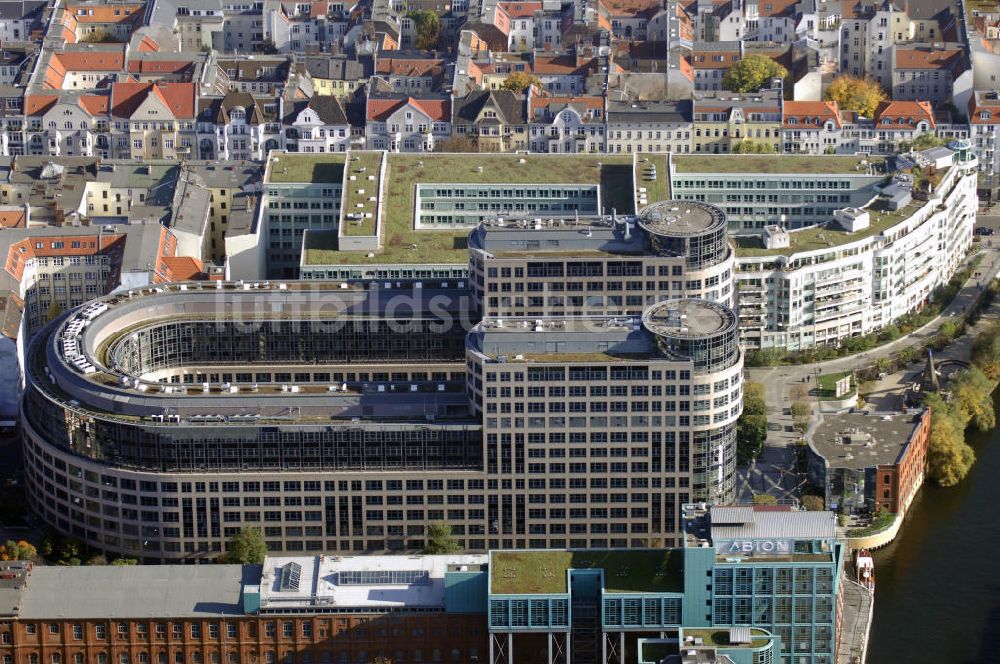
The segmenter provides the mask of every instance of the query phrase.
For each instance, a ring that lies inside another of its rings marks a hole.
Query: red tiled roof
[[[440,73],[440,69],[443,65],[443,61],[435,59],[407,59],[379,58],[376,65],[376,74],[417,77],[431,76]]]
[[[929,70],[940,69],[947,69],[954,72],[961,63],[963,56],[961,51],[957,49],[907,48],[896,48],[895,55],[895,69]]]
[[[22,228],[26,226],[26,214],[23,208],[14,209],[0,210],[0,227],[5,228]]]
[[[813,125],[821,125],[828,120],[832,120],[837,128],[841,128],[841,123],[838,105],[836,101],[784,101],[783,123],[786,128],[798,128]],[[797,121],[793,124],[789,122],[793,117]]]
[[[202,261],[193,257],[187,256],[181,256],[175,257],[167,256],[160,259],[167,268],[167,276],[169,281],[184,281],[197,280],[204,277],[204,267]]]
[[[533,17],[536,11],[540,11],[543,7],[541,2],[528,1],[530,2],[502,2],[498,4],[508,15],[511,19],[520,19]]]
[[[996,98],[989,98],[984,94],[974,94],[970,97],[969,104],[969,116],[971,124],[987,125],[1000,124],[1000,95]],[[984,112],[988,114],[985,118],[981,116]]]
[[[81,106],[89,113],[93,116],[104,115],[108,115],[110,98],[106,95],[82,95],[79,100]]]
[[[134,82],[114,83],[111,92],[111,103],[112,115],[116,117],[127,118],[132,115],[151,93],[163,104],[169,109],[175,118],[195,118],[196,88],[194,83],[177,82],[144,83]]]
[[[81,5],[66,5],[66,12],[71,13],[79,23],[117,23],[134,22],[142,18],[144,4],[122,4],[116,3],[107,5],[97,5],[93,4]]]
[[[880,103],[875,113],[876,129],[914,129],[920,121],[926,121],[931,128],[936,126],[933,111],[930,103],[926,101],[890,101]]]
[[[125,58],[124,49],[112,51],[106,50],[96,50],[92,52],[79,51],[55,53],[52,57],[53,61],[58,60],[66,71],[97,71],[118,72],[123,70]]]
[[[138,48],[139,52],[158,52],[160,49],[158,43],[153,39],[147,35],[143,35]]]
[[[127,65],[127,71],[131,74],[164,74],[162,73],[177,74],[183,73],[187,70],[193,68],[193,63],[181,60],[130,60]]]
[[[403,99],[368,99],[367,120],[384,121],[395,111],[405,106],[410,105],[426,114],[433,121],[448,121],[450,117],[449,99],[418,99],[411,97]]]
[[[25,96],[25,103],[24,107],[26,116],[41,115],[48,111],[59,99],[58,95],[44,95],[30,94]]]

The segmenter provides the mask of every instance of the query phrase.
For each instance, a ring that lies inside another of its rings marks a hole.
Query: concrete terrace
[[[491,184],[600,184],[602,207],[609,212],[613,208],[623,213],[633,213],[633,190],[632,155],[621,155],[413,154],[389,154],[384,189],[380,248],[372,258],[362,251],[339,251],[335,233],[310,233],[304,248],[304,263],[312,265],[343,264],[463,264],[467,262],[467,236],[470,229],[418,230],[414,229],[414,206],[415,188],[418,183]]]
[[[672,156],[672,166],[677,174],[692,173],[720,174],[729,173],[817,174],[841,174],[867,171],[867,166],[879,161],[878,157],[822,155],[801,156],[797,155],[725,155],[705,154]]]
[[[566,572],[571,569],[604,569],[604,589],[606,593],[650,593],[683,592],[682,552],[675,550],[651,550],[607,551],[595,550],[591,551],[502,551],[492,553],[490,566],[491,582],[490,594],[564,594],[568,592]]]

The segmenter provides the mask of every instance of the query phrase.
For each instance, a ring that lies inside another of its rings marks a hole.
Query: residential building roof
[[[322,122],[327,125],[348,125],[348,120],[344,107],[338,98],[330,95],[317,95],[307,100],[301,100],[291,104],[285,115],[284,121],[289,124],[294,123],[300,114],[307,108],[314,110]]]
[[[395,76],[418,77],[439,76],[443,70],[444,61],[440,59],[389,58],[379,58],[376,62],[375,72],[382,75]]]
[[[167,281],[189,281],[201,279],[205,273],[204,266],[201,260],[188,256],[171,257],[161,257],[161,261],[168,267]]]
[[[605,101],[603,96],[548,97],[532,96],[529,100],[529,118],[533,121],[549,121],[564,109],[569,108],[577,112],[583,120],[603,121],[603,113]]]
[[[954,75],[958,73],[964,69],[965,57],[964,50],[957,48],[948,48],[942,49],[930,47],[901,48],[897,47],[895,51],[895,70],[948,70]]]
[[[126,4],[118,2],[106,4],[88,2],[84,4],[67,4],[64,9],[72,15],[78,23],[93,24],[136,22],[142,19],[145,3]]]
[[[535,13],[543,9],[543,2],[533,1],[527,1],[523,2],[513,1],[511,2],[501,2],[497,4],[506,12],[511,19],[522,19],[534,17]]]
[[[114,117],[129,118],[151,94],[172,112],[174,119],[193,119],[195,115],[196,84],[187,82],[160,82],[154,83],[125,82],[113,84],[111,92],[111,110]]]
[[[450,100],[446,98],[417,98],[408,96],[403,98],[369,98],[367,104],[367,120],[384,121],[396,111],[405,106],[409,105],[419,110],[425,114],[433,121],[445,122],[450,120]]]
[[[810,125],[821,126],[827,121],[833,121],[838,129],[842,126],[838,104],[834,101],[796,101],[786,100],[783,105],[783,123],[785,128],[799,128]]]
[[[684,99],[675,101],[608,102],[606,118],[609,125],[617,123],[664,123],[677,124],[690,123],[692,119],[692,100]]]
[[[922,121],[926,121],[931,128],[936,126],[934,115],[930,102],[926,101],[886,101],[880,103],[874,115],[877,129],[914,129]]]
[[[491,106],[497,110],[499,122],[510,124],[521,124],[526,122],[526,98],[508,90],[482,90],[471,92],[464,97],[454,99],[453,115],[455,122],[472,123],[479,119],[484,108]]]
[[[992,90],[993,91],[978,90],[970,97],[969,104],[969,116],[971,124],[1000,124],[1000,91]]]

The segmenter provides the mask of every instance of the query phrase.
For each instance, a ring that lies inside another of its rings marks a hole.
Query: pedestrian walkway
[[[837,657],[837,664],[864,664],[872,621],[874,604],[874,595],[851,578],[845,573],[841,580],[843,591],[842,628],[838,642]]]

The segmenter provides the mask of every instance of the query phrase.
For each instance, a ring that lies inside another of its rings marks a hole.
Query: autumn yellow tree
[[[885,92],[877,81],[869,78],[860,78],[848,75],[841,75],[832,81],[825,93],[824,99],[836,101],[841,109],[845,110],[854,111],[865,117],[873,117],[878,105],[887,98]]]
[[[540,79],[535,75],[524,72],[511,72],[501,85],[501,89],[508,90],[512,92],[519,93],[524,92],[530,86],[534,86],[539,89],[542,87]]]
[[[755,93],[768,86],[771,80],[775,78],[785,79],[788,74],[787,69],[767,56],[752,53],[730,67],[723,78],[722,85],[724,89],[741,93]]]
[[[940,485],[947,487],[956,485],[969,473],[976,459],[973,449],[964,441],[964,426],[961,421],[961,415],[954,412],[938,393],[930,393],[925,400],[925,405],[931,409],[931,428],[928,443],[928,475]]]
[[[963,421],[974,426],[981,431],[989,431],[996,427],[996,418],[993,406],[992,394],[995,384],[978,368],[973,367],[956,373],[950,380],[951,398],[951,410]]]

